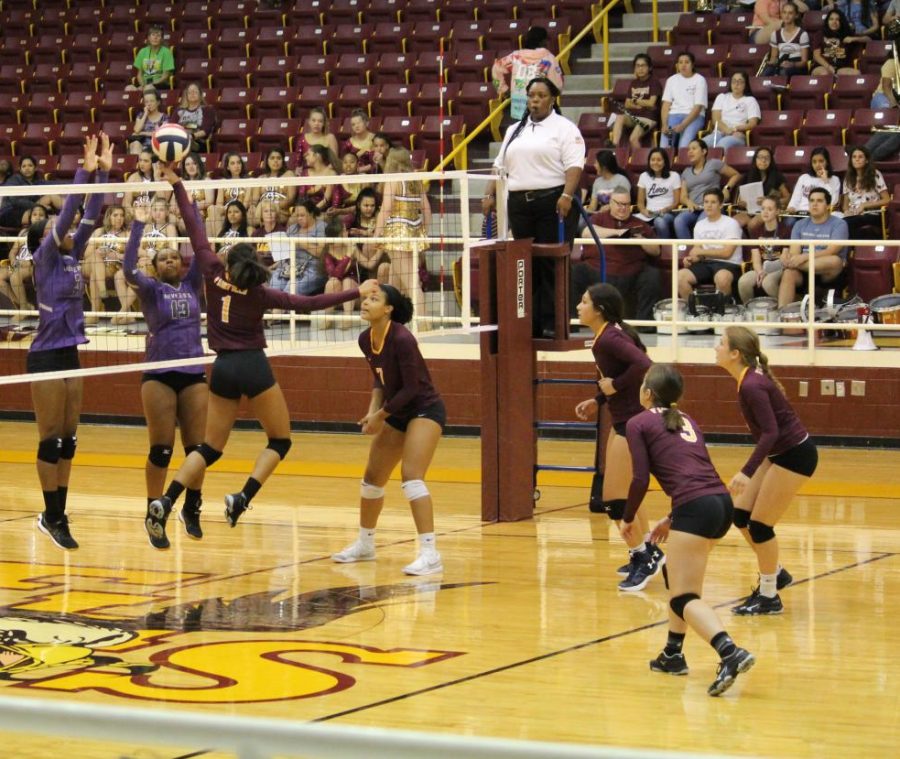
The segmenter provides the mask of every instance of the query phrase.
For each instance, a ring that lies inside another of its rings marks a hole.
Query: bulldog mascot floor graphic
[[[201,573],[182,573],[0,562],[0,686],[67,692],[92,691],[127,699],[205,704],[266,702],[320,696],[353,687],[368,667],[421,667],[459,656],[465,652],[403,648],[380,649],[343,641],[374,625],[371,619],[349,631],[335,629],[336,641],[304,638],[303,631],[330,623],[344,624],[363,612],[433,601],[435,593],[480,583],[452,584],[408,582],[385,585],[355,584],[292,594],[279,589],[256,592],[231,599],[220,597],[177,603],[177,594],[202,593],[201,587],[219,578]],[[215,583],[221,589],[227,578]]]

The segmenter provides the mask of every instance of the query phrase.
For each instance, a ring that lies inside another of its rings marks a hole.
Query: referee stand
[[[497,331],[483,332],[481,336],[482,450],[482,521],[515,521],[532,518],[534,512],[536,472],[541,469],[594,472],[596,468],[555,465],[539,466],[537,462],[537,442],[540,429],[595,426],[595,424],[536,422],[537,391],[540,384],[557,384],[538,378],[537,352],[561,352],[585,349],[585,337],[571,337],[569,322],[569,274],[570,252],[568,245],[537,245],[528,239],[491,241],[477,247],[479,258],[479,303],[481,324],[497,324]],[[532,334],[532,258],[551,258],[555,270],[554,315],[554,339],[534,338]]]

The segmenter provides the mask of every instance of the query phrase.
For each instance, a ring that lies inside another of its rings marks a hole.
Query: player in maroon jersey
[[[432,499],[424,480],[447,419],[443,401],[434,387],[415,338],[404,325],[413,317],[412,301],[393,286],[383,285],[362,300],[361,317],[371,325],[359,336],[359,345],[374,376],[374,385],[368,412],[359,422],[365,434],[374,435],[361,488],[359,537],[354,543],[332,556],[333,560],[340,563],[375,560],[374,534],[384,500],[384,487],[397,464],[401,462],[402,491],[410,504],[419,539],[418,557],[402,571],[411,575],[428,575],[443,572],[441,556],[436,550]]]
[[[779,563],[779,548],[774,529],[800,488],[815,472],[818,460],[817,448],[785,396],[784,389],[770,371],[767,358],[761,351],[758,335],[746,327],[728,327],[716,347],[716,363],[737,380],[740,407],[756,444],[753,453],[740,471],[733,476],[728,487],[735,499],[734,522],[758,557],[759,584],[746,599],[731,610],[738,615],[780,614],[784,609],[778,592],[792,583],[793,578]]]
[[[717,614],[701,597],[708,556],[715,543],[727,533],[732,521],[733,507],[731,497],[710,461],[702,434],[695,422],[677,408],[683,391],[683,380],[677,369],[668,365],[653,365],[647,373],[640,389],[640,402],[644,410],[627,421],[626,438],[634,466],[621,533],[627,538],[640,532],[635,517],[648,488],[652,472],[672,502],[671,513],[655,526],[650,539],[656,542],[668,541],[667,565],[670,588],[670,606],[668,640],[665,649],[649,664],[652,671],[686,676],[688,668],[682,649],[688,625],[715,649],[721,659],[715,679],[707,692],[716,697],[732,686],[737,675],[750,669],[755,662],[753,655],[736,645],[725,631]]]
[[[185,488],[200,490],[206,469],[220,458],[238,413],[241,398],[246,395],[252,413],[260,422],[268,438],[268,445],[258,456],[251,474],[241,491],[225,497],[225,518],[233,528],[261,487],[290,449],[290,419],[284,396],[274,377],[264,350],[266,343],[263,326],[263,314],[269,309],[276,308],[304,312],[325,308],[368,295],[379,287],[376,280],[365,281],[358,289],[317,296],[300,296],[265,287],[270,272],[258,261],[254,246],[239,243],[228,250],[226,266],[217,257],[208,240],[203,224],[180,179],[171,167],[163,167],[161,177],[173,185],[175,197],[206,285],[208,344],[217,355],[211,370],[206,431],[203,444],[189,454],[163,496],[149,503],[145,524],[152,547],[169,548],[164,526],[173,506]],[[199,512],[185,513],[180,516],[188,527],[188,519],[196,520],[199,532]]]
[[[591,328],[595,335],[592,349],[599,376],[597,397],[578,403],[575,412],[580,419],[587,419],[599,411],[599,404],[606,403],[612,416],[613,427],[605,446],[604,476],[602,489],[603,509],[619,526],[624,512],[631,473],[631,461],[625,438],[625,425],[630,418],[641,411],[639,392],[642,379],[651,362],[636,331],[623,322],[624,304],[619,291],[610,284],[596,284],[587,289],[577,307],[579,322]],[[638,512],[641,534],[634,533],[628,542],[630,561],[617,571],[626,576],[618,586],[625,592],[641,591],[666,562],[660,548],[649,543],[649,526],[646,516]]]

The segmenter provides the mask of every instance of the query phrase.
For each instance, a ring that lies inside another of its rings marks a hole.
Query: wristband
[[[573,196],[572,195],[565,192],[564,191],[561,195],[561,197],[571,200],[573,199]]]

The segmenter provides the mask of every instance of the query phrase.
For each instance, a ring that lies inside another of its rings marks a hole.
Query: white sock
[[[760,594],[768,598],[774,598],[777,591],[776,579],[777,581],[777,573],[769,575],[760,574]]]
[[[645,542],[633,548],[629,548],[629,553],[632,557],[638,554],[643,554],[648,552],[648,546]]]
[[[374,546],[374,538],[376,530],[373,528],[369,528],[359,527],[359,535],[358,539],[361,544],[368,546]]]
[[[418,535],[421,551],[424,552],[436,552],[436,546],[435,535],[432,531],[431,533],[422,533]]]

